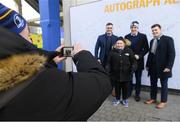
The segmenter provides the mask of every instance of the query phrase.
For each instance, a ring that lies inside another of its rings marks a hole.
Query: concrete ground
[[[168,103],[165,109],[157,109],[155,108],[155,104],[149,105],[144,104],[144,101],[149,98],[149,92],[142,92],[141,95],[141,100],[142,101],[138,102],[135,101],[133,96],[129,98],[129,107],[127,108],[123,107],[120,103],[118,106],[113,106],[112,103],[113,97],[111,96],[109,96],[99,109],[98,109],[96,113],[90,117],[88,121],[180,121],[180,96],[178,95],[169,94],[168,97]],[[158,99],[160,98],[160,94],[158,94]]]

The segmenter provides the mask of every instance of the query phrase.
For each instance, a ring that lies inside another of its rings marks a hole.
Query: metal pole
[[[59,45],[60,47],[61,42],[60,42],[61,37],[60,32],[61,34],[60,27],[60,0],[39,0],[40,19],[40,24],[42,28],[43,46],[43,48],[50,51],[55,50]],[[59,64],[58,66],[61,70],[62,68],[62,64]]]
[[[60,7],[59,0],[39,0],[40,16],[40,23],[42,28],[43,44],[43,48],[47,50],[55,50],[59,45],[60,47],[60,15],[59,17]]]
[[[22,14],[22,4],[21,0],[14,0],[18,7],[18,12],[21,16]]]

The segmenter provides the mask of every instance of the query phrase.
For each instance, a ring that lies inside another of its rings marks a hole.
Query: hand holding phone
[[[65,57],[59,56],[61,55],[62,48],[65,46],[63,45],[60,46],[55,50],[61,54],[57,56],[55,57],[53,58],[55,59],[53,59],[56,64],[57,64],[65,60],[67,58]]]
[[[73,56],[73,52],[74,48],[73,46],[66,46],[62,47],[62,48],[60,52],[60,54],[61,52],[60,57],[72,57]]]

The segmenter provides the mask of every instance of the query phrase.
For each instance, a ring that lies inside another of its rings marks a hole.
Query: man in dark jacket
[[[158,24],[156,24],[151,27],[154,38],[154,39],[151,40],[150,45],[150,50],[146,66],[150,76],[151,86],[151,90],[150,95],[151,99],[146,101],[145,103],[147,104],[151,104],[156,102],[157,94],[157,86],[158,78],[160,78],[161,84],[161,102],[155,107],[160,108],[164,108],[167,102],[168,86],[168,78],[172,77],[172,70],[175,58],[175,53],[174,42],[172,38],[168,36],[162,35],[161,30],[161,26]]]
[[[95,48],[95,56],[98,61],[98,63],[99,61],[104,68],[105,68],[107,61],[108,56],[110,51],[111,51],[112,47],[116,42],[118,38],[118,37],[113,34],[113,24],[111,23],[107,23],[106,26],[106,33],[102,35],[99,36],[96,43]],[[112,92],[112,96],[115,96],[114,83],[114,81],[111,81],[112,88],[113,88]]]
[[[73,59],[77,67],[78,73],[72,73],[74,72],[67,73],[63,71],[59,70],[55,67],[46,67],[47,56],[37,50],[31,50],[27,44],[25,39],[0,27],[0,37],[1,35],[0,44],[0,87],[0,120],[87,120],[100,106],[109,94],[111,90],[111,87],[108,75],[105,73],[104,69],[91,54],[90,52],[83,50],[77,46],[74,47],[74,55]]]
[[[149,49],[148,42],[146,35],[142,33],[138,32],[139,24],[137,21],[133,21],[131,24],[130,29],[131,27],[131,33],[125,36],[125,38],[130,40],[131,42],[131,48],[133,51],[135,55],[136,61],[137,59],[138,66],[137,70],[135,72],[135,76],[136,80],[135,89],[136,90],[135,95],[135,99],[136,101],[140,101],[141,82],[142,72],[144,68],[144,57],[147,53]],[[129,96],[131,96],[133,88],[133,82],[132,80],[129,86]]]
[[[106,33],[102,35],[99,36],[96,43],[95,48],[95,56],[102,65],[104,67],[106,66],[107,60],[109,53],[112,48],[112,47],[116,42],[118,38],[117,36],[113,35],[113,24],[111,23],[107,23],[106,26]]]

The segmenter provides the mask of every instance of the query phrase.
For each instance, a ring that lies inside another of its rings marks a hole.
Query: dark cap
[[[117,40],[123,40],[125,39],[121,36],[117,38],[119,39]]]

